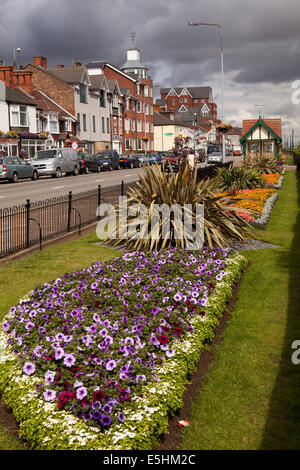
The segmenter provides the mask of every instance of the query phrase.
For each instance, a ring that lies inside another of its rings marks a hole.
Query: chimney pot
[[[34,58],[33,56],[33,61],[34,65],[39,66],[46,69],[47,67],[47,58],[40,56],[35,56]]]

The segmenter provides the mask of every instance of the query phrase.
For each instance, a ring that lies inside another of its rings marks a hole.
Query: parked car
[[[37,151],[30,163],[37,169],[39,175],[50,175],[57,178],[61,177],[63,173],[68,174],[72,174],[75,176],[79,175],[80,165],[76,150],[69,148],[59,148],[57,149],[53,149],[41,150]]]
[[[207,162],[208,164],[212,163],[216,164],[224,162],[223,161],[223,153],[221,152],[214,152],[210,154],[209,154],[207,158]]]
[[[174,154],[169,154],[169,156],[166,156],[164,160],[165,166],[165,171],[169,171],[167,170],[171,167],[174,172],[176,172],[178,171],[180,167],[184,165],[186,161],[186,157],[187,156],[178,154],[172,153]]]
[[[19,157],[0,157],[0,180],[8,180],[14,183],[17,183],[19,179],[24,178],[30,178],[34,181],[38,179],[38,172],[36,168],[27,162],[23,159]]]
[[[142,165],[142,164],[139,158],[134,154],[126,154],[124,155],[120,155],[120,162],[121,168],[136,168],[136,167],[140,168]]]
[[[146,164],[147,160],[146,156],[144,155],[146,154],[136,154],[136,156],[139,160],[141,162],[141,166],[144,166]]]
[[[78,155],[80,167],[80,173],[88,174],[91,171],[98,171],[99,164],[98,162],[92,154],[85,152],[78,154]]]
[[[147,159],[147,161],[145,161],[151,165],[156,163],[159,164],[165,159],[162,156],[157,153],[151,153],[146,155]]]
[[[120,158],[118,152],[114,150],[106,150],[108,151],[103,151],[98,153],[95,155],[95,159],[99,162],[100,170],[100,171],[104,170],[108,170],[111,171],[114,169],[120,169],[121,167],[120,162]]]

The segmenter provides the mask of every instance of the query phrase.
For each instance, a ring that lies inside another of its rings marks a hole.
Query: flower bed
[[[281,174],[280,173],[277,173],[273,174],[262,174],[261,177],[264,181],[267,187],[271,187],[276,188],[278,187],[280,181],[283,179]]]
[[[238,212],[239,216],[245,218],[249,222],[255,221],[257,219],[262,215],[265,204],[269,197],[275,193],[275,188],[258,188],[253,190],[248,190],[238,191],[233,197],[236,201],[235,206],[245,210],[252,211],[249,214],[244,212]]]
[[[2,398],[20,423],[20,434],[34,449],[150,449],[153,441],[167,429],[169,414],[180,408],[185,387],[189,376],[194,370],[205,343],[212,340],[218,321],[232,292],[232,287],[246,265],[246,261],[240,254],[230,258],[228,250],[203,250],[198,253],[172,249],[148,255],[141,253],[128,254],[104,264],[97,262],[85,270],[65,275],[51,283],[36,287],[27,297],[10,310],[2,326],[1,343],[2,348],[0,390]]]

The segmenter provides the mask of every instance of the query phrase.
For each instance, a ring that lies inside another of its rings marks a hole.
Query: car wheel
[[[86,166],[84,169],[84,173],[87,174],[89,173],[89,168]]]
[[[100,173],[101,172],[101,168],[99,164],[97,167],[97,173]]]
[[[109,171],[110,171],[114,170],[113,169],[112,165],[109,165],[109,169],[108,167]]]
[[[56,178],[58,178],[62,177],[62,173],[61,168],[58,167],[56,170],[55,175]]]
[[[12,175],[11,181],[13,182],[11,183],[18,183],[18,175],[15,171]]]
[[[73,175],[76,176],[79,174],[79,171],[77,166],[75,166],[73,171]]]
[[[34,171],[31,179],[34,181],[36,181],[38,179],[38,175],[37,171]]]
[[[129,167],[131,170],[133,167],[133,163],[131,161]]]

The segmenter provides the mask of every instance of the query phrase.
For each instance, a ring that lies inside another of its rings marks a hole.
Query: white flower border
[[[255,225],[266,225],[271,215],[272,210],[274,205],[278,198],[278,194],[275,192],[267,199],[264,205],[263,210],[261,216],[253,220],[251,223]]]
[[[227,301],[231,296],[233,286],[247,265],[247,261],[240,253],[228,258],[226,265],[226,273],[222,280],[218,282],[214,293],[209,299],[209,304],[203,309],[208,314],[204,317],[196,317],[192,319],[193,332],[188,334],[185,340],[175,342],[174,347],[176,353],[174,357],[166,361],[156,372],[160,379],[158,383],[145,385],[143,396],[134,398],[135,409],[130,408],[123,410],[126,420],[124,424],[113,424],[109,430],[103,433],[96,426],[90,426],[69,412],[58,410],[55,404],[44,402],[35,391],[36,384],[40,382],[40,378],[23,374],[15,354],[11,352],[6,342],[8,336],[2,330],[0,334],[0,391],[3,400],[7,407],[12,409],[16,419],[20,424],[20,436],[26,439],[30,444],[32,448],[52,450],[56,449],[75,450],[91,449],[112,450],[151,449],[155,438],[167,431],[169,416],[170,412],[181,407],[185,386],[188,381],[187,374],[194,371],[197,362],[204,348],[203,340],[211,337],[218,322],[217,318],[222,315]],[[207,332],[203,331],[203,321],[208,328]],[[9,313],[4,320],[11,318]]]

